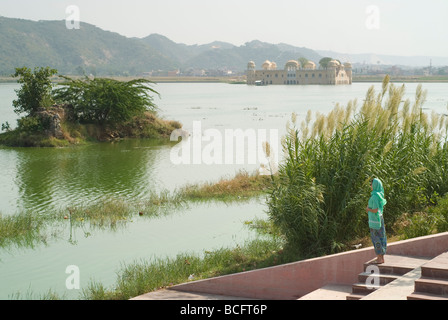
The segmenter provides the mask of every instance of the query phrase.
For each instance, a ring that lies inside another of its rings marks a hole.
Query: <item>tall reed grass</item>
[[[313,124],[310,111],[299,127],[294,114],[283,142],[285,161],[280,165],[278,178],[271,189],[268,198],[269,216],[286,237],[289,245],[304,255],[322,255],[343,250],[347,241],[367,233],[368,228],[365,210],[370,193],[369,182],[374,176],[380,178],[383,182],[388,202],[384,215],[387,227],[392,225],[403,212],[412,212],[423,208],[448,191],[448,147],[447,143],[448,119],[433,112],[429,115],[423,111],[422,106],[426,98],[426,93],[419,84],[415,94],[415,101],[403,100],[406,87],[391,84],[387,75],[383,81],[381,91],[377,93],[373,86],[368,90],[360,109],[356,100],[349,102],[345,108],[338,105],[327,115],[317,114]]]

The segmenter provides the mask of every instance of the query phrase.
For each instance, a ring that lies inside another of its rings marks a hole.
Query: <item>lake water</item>
[[[154,257],[174,256],[183,252],[200,252],[239,244],[257,235],[246,228],[244,221],[266,217],[263,200],[255,199],[237,204],[212,203],[194,204],[158,218],[133,219],[117,230],[96,230],[89,233],[81,228],[74,230],[62,222],[57,231],[58,237],[33,248],[0,248],[0,299],[7,299],[16,292],[39,294],[51,289],[69,298],[77,298],[80,290],[66,290],[66,266],[77,265],[81,272],[81,288],[94,278],[107,286],[114,284],[115,275],[121,264]],[[58,149],[44,148],[0,148],[0,212],[4,215],[12,215],[22,211],[44,214],[76,205],[94,203],[105,196],[134,201],[144,200],[151,192],[172,191],[187,184],[215,181],[223,177],[231,177],[241,170],[252,172],[260,167],[258,163],[203,164],[175,164],[172,160],[172,146],[148,140],[138,140]],[[357,97],[359,106],[370,86],[381,87],[380,83],[355,83],[350,86],[274,86],[260,87],[214,83],[166,83],[153,86],[162,96],[155,99],[162,117],[180,121],[186,130],[191,131],[198,122],[202,130],[215,129],[220,132],[231,129],[278,131],[279,137],[285,133],[286,124],[292,112],[297,113],[300,122],[309,110],[327,113],[338,103],[344,106]],[[428,92],[425,109],[447,114],[448,84],[430,83],[422,85]],[[11,106],[18,84],[0,84],[0,124],[8,121],[13,128],[17,118]],[[405,97],[413,99],[417,84],[408,83]]]

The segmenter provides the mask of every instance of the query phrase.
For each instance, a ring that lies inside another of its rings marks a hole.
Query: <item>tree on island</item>
[[[49,67],[36,67],[33,72],[29,67],[24,67],[20,68],[16,68],[13,77],[19,77],[18,83],[22,84],[21,89],[15,90],[17,95],[17,100],[13,100],[14,111],[19,115],[23,113],[30,115],[34,114],[39,108],[47,108],[53,104],[52,93],[52,86],[51,77],[57,73],[57,70]]]

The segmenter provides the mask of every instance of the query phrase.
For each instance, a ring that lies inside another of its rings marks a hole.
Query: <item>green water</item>
[[[45,293],[50,289],[67,299],[78,299],[82,289],[86,287],[91,280],[98,281],[107,286],[112,286],[116,279],[116,273],[123,263],[167,257],[172,257],[181,252],[198,253],[223,247],[233,247],[257,236],[245,226],[244,221],[252,219],[256,216],[263,218],[264,205],[256,200],[251,202],[229,206],[222,203],[214,203],[188,206],[166,216],[155,218],[141,218],[137,214],[135,218],[121,224],[114,230],[92,230],[88,227],[71,229],[68,220],[61,222],[55,229],[57,234],[55,239],[51,239],[45,244],[38,244],[31,248],[9,248],[0,251],[0,299],[9,299],[19,293],[21,298],[28,298],[27,294],[31,292],[34,299],[37,295]],[[66,284],[67,275],[66,268],[71,265],[77,266],[80,271],[80,289],[67,289]]]
[[[0,158],[9,166],[7,172],[8,178],[15,184],[3,184],[3,188],[10,189],[2,193],[2,209],[8,213],[13,213],[15,208],[40,212],[53,209],[61,209],[77,204],[96,201],[105,195],[121,197],[131,200],[143,198],[149,193],[162,185],[156,172],[157,160],[170,147],[151,140],[132,140],[112,144],[106,143],[70,148],[22,148],[2,150]]]

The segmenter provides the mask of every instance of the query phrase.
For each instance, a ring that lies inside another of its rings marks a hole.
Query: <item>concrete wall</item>
[[[187,283],[171,287],[172,289],[189,292],[197,292],[271,300],[280,299],[285,300],[296,299],[327,284],[345,284],[350,285],[356,282],[359,273],[363,271],[363,264],[376,256],[372,247],[337,254],[256,270]],[[387,250],[388,254],[406,255],[432,258],[448,250],[448,232],[434,235],[390,243]]]

